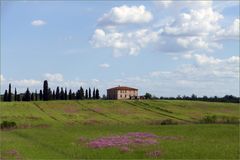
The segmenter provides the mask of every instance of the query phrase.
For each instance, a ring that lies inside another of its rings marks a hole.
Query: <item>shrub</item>
[[[203,116],[202,122],[205,123],[216,123],[217,118],[216,115],[211,115],[213,116],[208,115],[204,117]]]
[[[178,124],[171,119],[166,119],[162,121],[161,120],[161,125],[167,125],[174,124]]]
[[[236,117],[219,116],[213,115],[209,116],[211,115],[206,115],[208,116],[203,117],[203,119],[199,121],[202,123],[218,123],[233,124],[237,124],[239,123],[239,119]]]
[[[1,124],[1,129],[6,129],[15,128],[16,127],[16,123],[12,121],[3,121]]]

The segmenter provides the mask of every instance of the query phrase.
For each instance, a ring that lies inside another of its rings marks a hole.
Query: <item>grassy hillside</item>
[[[161,100],[123,101],[96,100],[92,101],[53,101],[45,102],[41,101],[31,102],[0,102],[0,111],[1,120],[16,121],[18,128],[10,130],[1,130],[1,158],[6,159],[10,158],[19,159],[47,158],[66,159],[82,158],[86,159],[101,158],[181,158],[215,158],[219,159],[230,158],[236,159],[239,155],[239,127],[235,124],[198,124],[203,120],[205,116],[215,116],[221,120],[239,119],[239,105],[227,103],[215,103],[192,101],[173,101]],[[137,132],[153,134],[158,136],[153,145],[140,144],[134,143],[127,146],[119,146],[124,148],[115,147],[99,148],[92,148],[88,146],[90,142],[99,138],[109,136],[122,136],[133,132]],[[160,125],[165,119],[170,119],[179,125]]]

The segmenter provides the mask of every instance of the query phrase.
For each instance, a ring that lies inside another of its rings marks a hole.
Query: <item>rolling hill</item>
[[[235,124],[239,119],[239,104],[191,101],[151,100],[139,100],[134,101],[130,100],[123,101],[111,100],[86,100],[82,101],[44,101],[22,102],[0,102],[1,117],[1,121],[13,121],[17,123],[17,128],[13,129],[1,130],[1,159],[7,159],[11,158],[16,159],[50,158],[63,159],[99,159],[110,158],[112,159],[135,158],[139,159],[144,158],[189,158],[238,158],[239,126]],[[139,133],[137,132],[153,134],[163,138],[157,139],[157,144],[151,145],[143,145],[139,146],[135,144],[128,146],[128,150],[124,152],[117,147],[104,148],[98,149],[89,147],[90,141],[99,138],[109,136],[122,136],[129,133]],[[204,124],[207,117],[214,118],[214,124]],[[164,121],[173,125],[162,125]]]

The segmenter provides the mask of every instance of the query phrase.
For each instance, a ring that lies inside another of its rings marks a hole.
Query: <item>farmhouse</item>
[[[113,88],[107,89],[107,98],[110,99],[137,99],[138,97],[138,89],[133,88],[124,86],[117,86],[119,87],[115,87]]]

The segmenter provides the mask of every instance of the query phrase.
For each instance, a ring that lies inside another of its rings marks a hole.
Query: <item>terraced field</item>
[[[83,100],[85,101],[51,101],[45,102],[41,101],[31,102],[0,102],[0,112],[1,120],[13,121],[17,123],[17,128],[5,130],[1,130],[1,159],[48,159],[52,158],[59,159],[106,159],[104,158],[117,159],[169,158],[186,159],[210,158],[219,159],[239,159],[239,128],[238,124],[232,124],[232,119],[239,120],[239,105],[228,103],[216,103],[192,101],[143,100],[137,101]],[[215,124],[203,124],[203,121],[206,116],[214,116],[218,118]],[[171,122],[171,125],[162,125],[164,121]],[[125,141],[120,140],[125,138]]]

